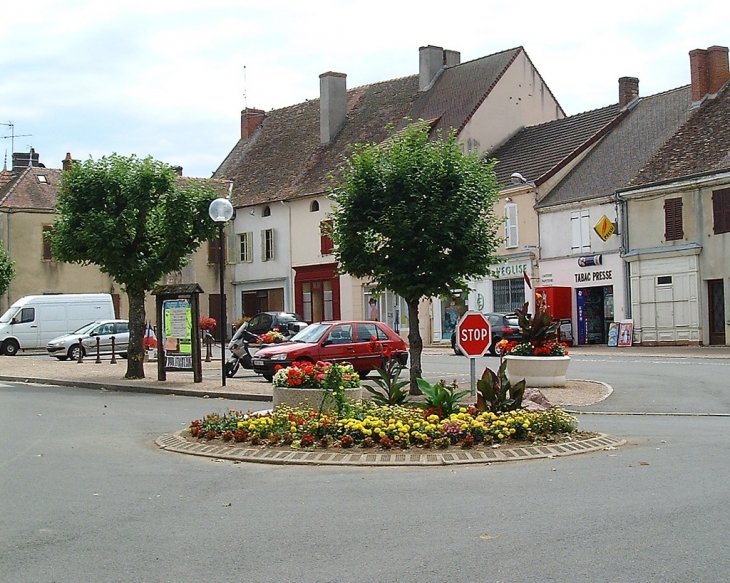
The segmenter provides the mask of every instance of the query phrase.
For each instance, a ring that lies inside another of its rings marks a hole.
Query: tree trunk
[[[125,378],[132,379],[138,379],[145,378],[144,365],[144,352],[143,343],[145,331],[145,322],[146,318],[144,301],[145,299],[145,290],[127,287],[127,294],[129,302],[129,341],[127,367]]]
[[[409,332],[408,337],[410,352],[410,386],[409,395],[420,395],[421,392],[418,386],[417,379],[422,377],[422,367],[421,358],[423,346],[423,342],[420,334],[418,309],[419,305],[419,300],[407,300],[409,316]]]

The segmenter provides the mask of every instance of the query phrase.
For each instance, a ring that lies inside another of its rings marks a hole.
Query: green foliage
[[[512,385],[509,380],[506,373],[506,361],[502,361],[496,374],[492,369],[486,368],[481,378],[477,383],[477,401],[476,406],[479,411],[489,411],[493,413],[497,413],[521,409],[525,386],[524,379]]]
[[[4,295],[7,291],[12,280],[15,276],[15,262],[11,261],[9,256],[3,245],[0,242],[0,296]]]
[[[518,321],[522,334],[522,343],[530,343],[536,346],[541,345],[547,341],[552,341],[557,339],[558,322],[553,322],[553,318],[541,296],[537,293],[535,314],[531,318],[528,314],[528,303],[525,303],[521,309],[516,309],[515,312],[518,317]]]
[[[404,368],[397,360],[393,358],[387,359],[383,368],[375,368],[379,378],[370,379],[380,388],[380,390],[367,385],[362,385],[372,396],[372,400],[381,405],[401,405],[407,402],[408,395],[407,391],[402,389],[409,384],[409,380],[398,380]]]
[[[489,266],[498,262],[496,250],[500,240],[497,234],[500,221],[492,211],[499,192],[492,162],[483,160],[475,153],[465,154],[454,133],[432,140],[427,122],[419,121],[392,135],[390,139],[380,144],[363,144],[356,146],[353,155],[342,167],[342,178],[333,190],[336,203],[332,236],[335,246],[335,255],[343,271],[355,276],[371,278],[379,290],[390,289],[407,300],[444,294],[463,286],[465,279],[487,275]]]
[[[58,194],[57,215],[51,239],[54,257],[68,263],[94,264],[123,286],[129,297],[130,339],[127,378],[144,378],[142,362],[145,324],[144,297],[166,274],[179,270],[187,263],[188,257],[201,243],[215,236],[216,224],[209,218],[208,205],[218,195],[206,181],[179,178],[172,167],[151,158],[126,157],[114,154],[95,160],[91,159],[73,165],[70,170],[64,172]]]
[[[458,386],[455,381],[450,385],[446,385],[445,381],[441,381],[432,385],[422,378],[418,378],[418,387],[426,398],[426,402],[416,405],[426,409],[440,410],[442,417],[447,417],[460,409],[459,400],[469,394],[469,390],[457,392]]]

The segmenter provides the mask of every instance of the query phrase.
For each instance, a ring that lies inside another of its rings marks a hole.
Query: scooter
[[[231,353],[226,363],[225,368],[226,376],[230,378],[236,374],[241,366],[246,369],[253,369],[252,356],[249,350],[249,342],[257,343],[258,336],[246,330],[245,325],[239,328],[229,342],[228,349]]]

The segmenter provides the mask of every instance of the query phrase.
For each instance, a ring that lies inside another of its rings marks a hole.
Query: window
[[[274,229],[269,229],[261,231],[262,241],[262,261],[269,261],[274,259]]]
[[[505,248],[516,248],[518,245],[518,208],[515,203],[505,204]]]
[[[320,222],[320,251],[322,255],[328,255],[332,253],[334,245],[331,237],[333,222],[332,220],[328,220]]]
[[[672,283],[672,276],[658,276],[657,279],[657,285],[671,285]]]
[[[713,210],[713,229],[715,234],[718,234],[730,232],[730,188],[714,191],[712,196]]]
[[[315,200],[311,202],[310,207],[310,212],[315,212],[319,211],[320,207],[318,201]]]
[[[512,313],[517,308],[521,307],[525,303],[524,282],[524,278],[493,280],[493,296],[494,312],[501,313]]]
[[[208,242],[208,264],[218,264],[220,255],[221,241],[219,237],[216,237]]]
[[[239,258],[240,262],[253,262],[253,232],[246,232],[239,235],[240,256]]]
[[[36,176],[37,181],[41,184],[48,184],[48,180],[46,175],[40,174]]]
[[[682,198],[671,198],[664,201],[665,221],[665,239],[666,241],[683,239],[682,204]]]
[[[571,222],[572,242],[571,249],[573,253],[581,253],[591,250],[590,239],[590,214],[588,210],[584,210],[571,212]]]
[[[42,259],[46,261],[53,260],[52,246],[50,241],[48,237],[53,233],[53,229],[52,225],[43,225],[42,230]]]
[[[15,318],[17,323],[24,323],[33,322],[35,319],[35,308],[31,307],[22,308],[19,314],[16,314]]]
[[[271,210],[269,206],[267,206],[263,209],[262,213],[262,217],[266,217],[271,216]]]

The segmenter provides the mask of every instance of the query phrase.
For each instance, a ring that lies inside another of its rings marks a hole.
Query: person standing
[[[368,319],[371,321],[380,321],[380,314],[376,298],[370,298],[369,303],[369,315]]]

